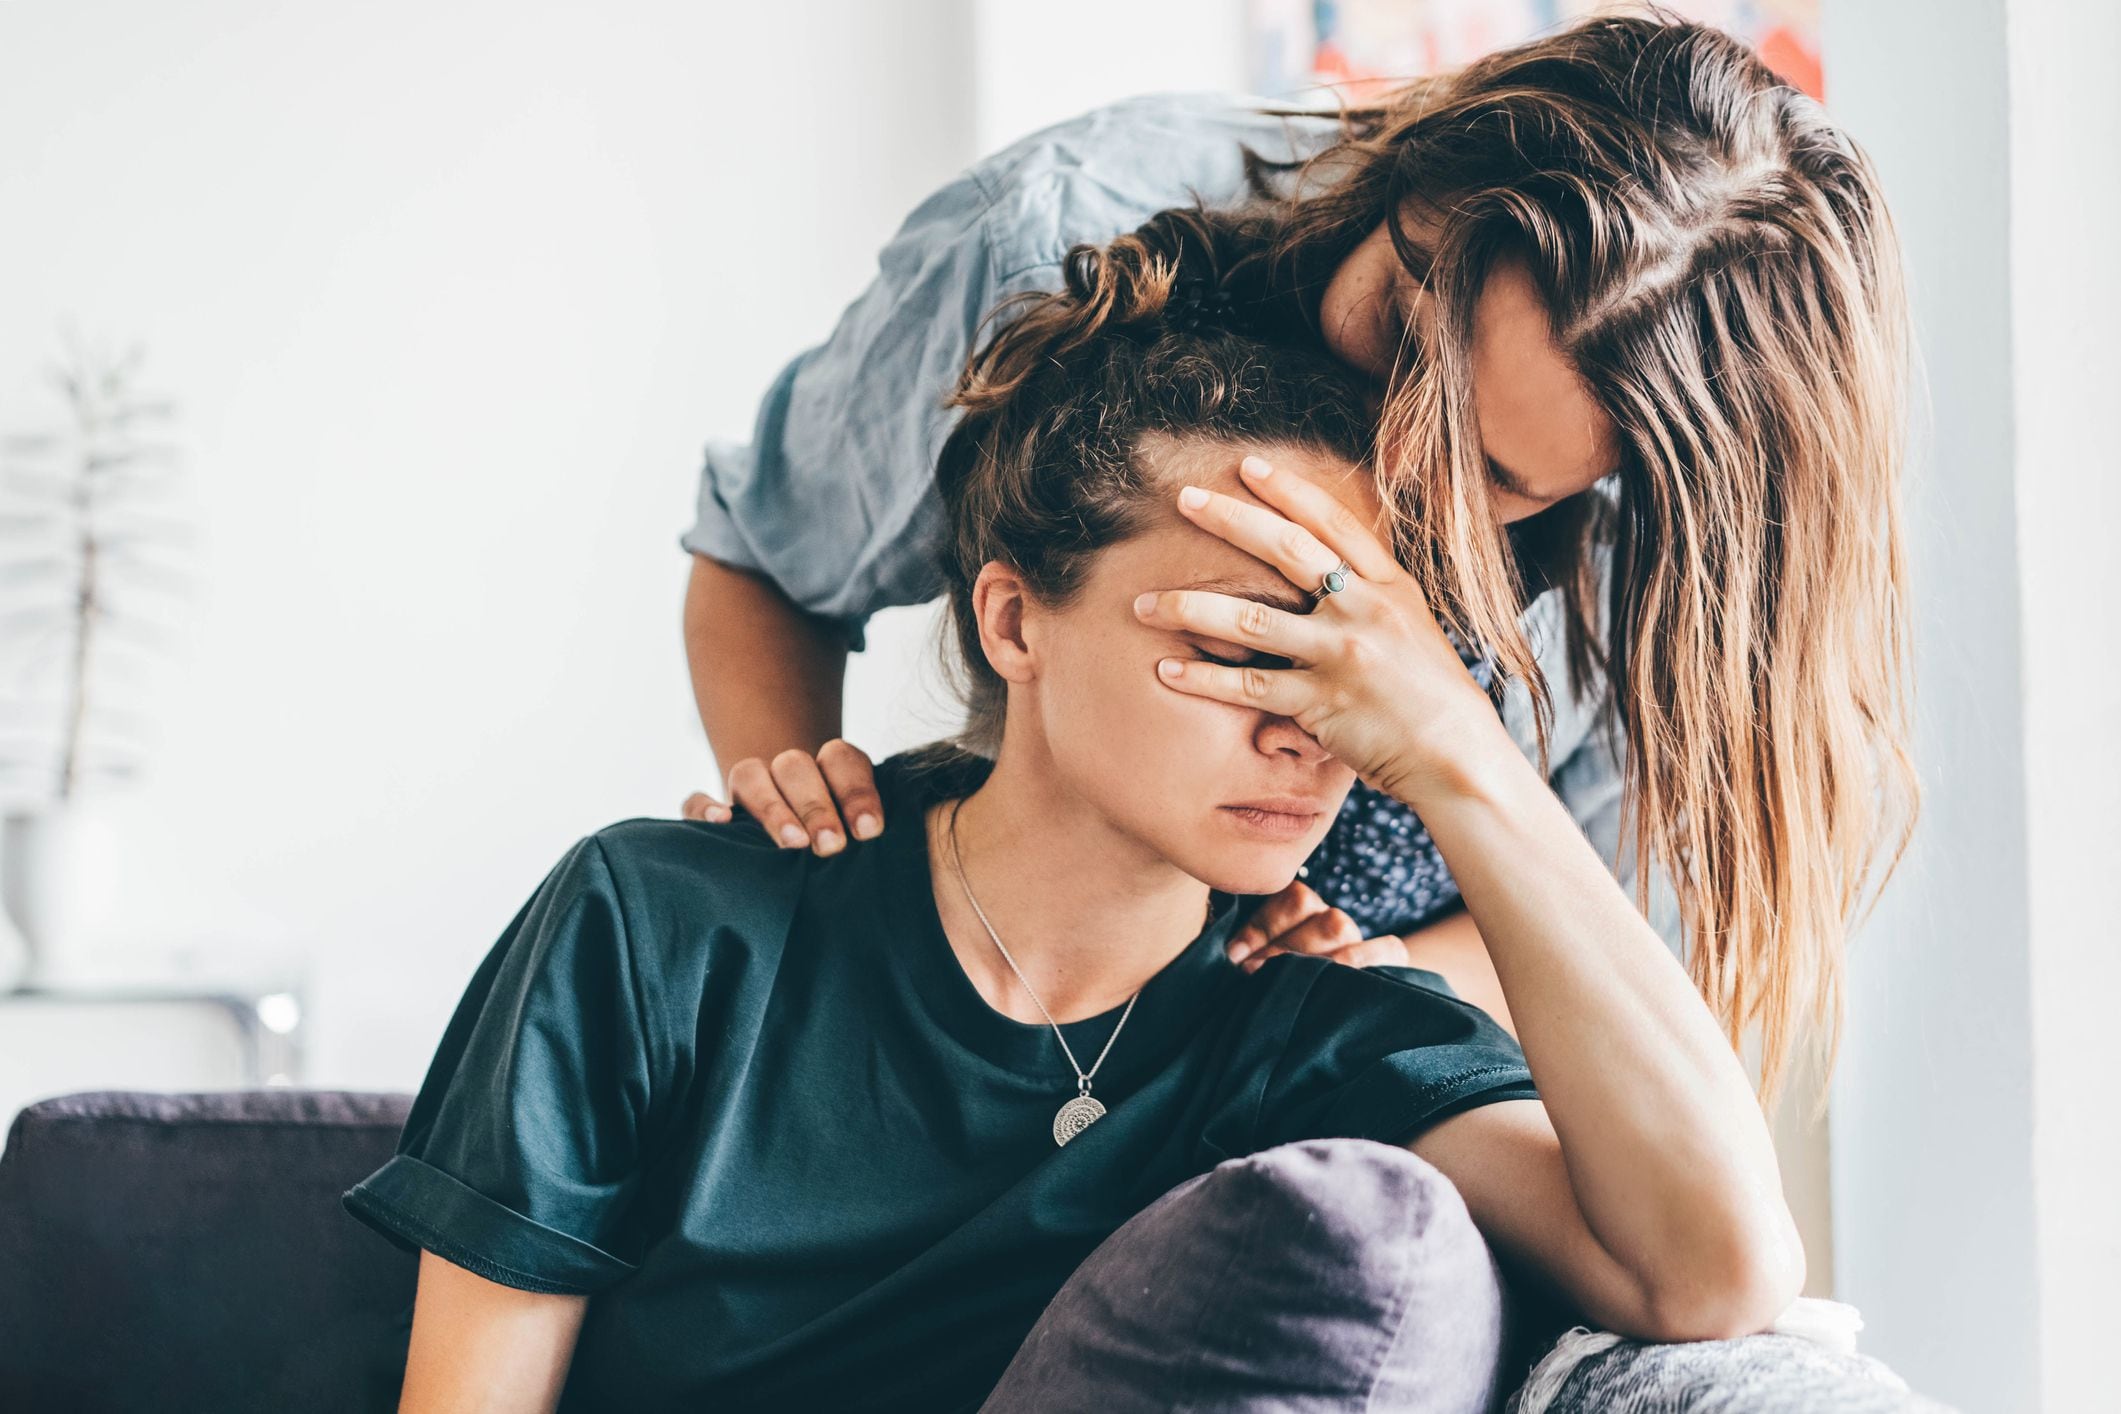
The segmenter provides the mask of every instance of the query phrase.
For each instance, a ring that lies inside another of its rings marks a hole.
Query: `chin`
[[[1275,895],[1297,879],[1297,871],[1313,853],[1326,832],[1330,816],[1300,834],[1284,839],[1246,838],[1259,832],[1243,823],[1235,827],[1219,818],[1191,842],[1183,857],[1173,858],[1186,872],[1212,888],[1231,894]]]
[[[1230,894],[1271,896],[1279,893],[1298,878],[1296,871],[1304,861],[1297,859],[1269,868],[1232,861],[1219,868],[1188,871],[1212,889]]]

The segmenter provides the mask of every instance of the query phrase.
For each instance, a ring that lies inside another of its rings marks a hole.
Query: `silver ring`
[[[1320,601],[1328,595],[1342,591],[1346,587],[1347,578],[1352,572],[1352,566],[1343,559],[1335,569],[1327,572],[1320,587],[1311,592],[1311,599],[1315,602]]]

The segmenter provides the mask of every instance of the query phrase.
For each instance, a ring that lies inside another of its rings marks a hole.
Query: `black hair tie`
[[[1201,277],[1192,277],[1175,283],[1165,309],[1165,322],[1172,330],[1195,335],[1210,332],[1236,331],[1240,328],[1241,315],[1238,303],[1220,283]]]

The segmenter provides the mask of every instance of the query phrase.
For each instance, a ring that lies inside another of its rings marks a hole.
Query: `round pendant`
[[[1057,1145],[1064,1145],[1107,1112],[1105,1107],[1095,1099],[1085,1094],[1071,1099],[1057,1112],[1053,1126],[1053,1135]]]

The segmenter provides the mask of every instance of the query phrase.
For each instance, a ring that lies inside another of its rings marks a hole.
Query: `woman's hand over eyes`
[[[768,760],[754,756],[736,762],[727,773],[727,786],[735,806],[755,817],[783,848],[809,848],[822,857],[839,852],[850,838],[867,840],[882,832],[884,820],[870,756],[848,742],[838,738],[825,742],[815,754],[791,747]],[[680,812],[686,818],[724,823],[732,818],[732,806],[700,791],[687,797]]]
[[[1297,880],[1263,903],[1230,940],[1229,958],[1249,973],[1278,953],[1309,953],[1355,967],[1389,964],[1403,966],[1412,965],[1404,938],[1391,934],[1365,939],[1349,914],[1330,906],[1306,884]]]
[[[1133,607],[1141,622],[1241,646],[1285,665],[1230,664],[1177,656],[1160,661],[1161,681],[1174,690],[1288,718],[1372,786],[1415,808],[1493,752],[1522,760],[1489,700],[1437,622],[1419,585],[1356,512],[1321,485],[1294,471],[1279,472],[1256,454],[1240,463],[1246,486],[1264,505],[1190,485],[1178,494],[1179,511],[1193,524],[1259,559],[1310,595],[1344,562],[1338,588],[1298,613],[1241,595],[1186,589],[1141,594]]]

